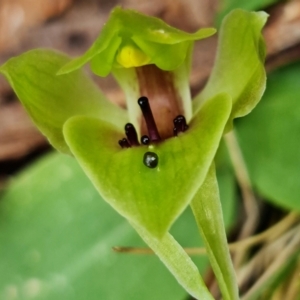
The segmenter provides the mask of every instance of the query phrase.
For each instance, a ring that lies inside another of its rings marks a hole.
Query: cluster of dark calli
[[[138,100],[138,104],[140,107],[147,126],[148,134],[141,137],[141,144],[145,145],[149,145],[151,142],[155,143],[161,140],[151,109],[149,102],[147,97],[140,97]],[[140,145],[135,127],[130,123],[125,124],[125,133],[127,138],[123,138],[122,140],[119,140],[119,145],[123,148],[128,148]],[[173,120],[174,126],[173,131],[175,137],[178,133],[186,131],[188,127],[184,116],[180,115]],[[155,168],[158,164],[158,157],[156,153],[152,152],[146,152],[144,155],[143,162],[147,167],[151,168]]]

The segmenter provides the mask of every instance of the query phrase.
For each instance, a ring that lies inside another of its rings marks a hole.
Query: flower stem
[[[244,224],[237,239],[240,240],[252,235],[255,231],[257,226],[260,214],[259,211],[259,205],[253,191],[246,164],[244,160],[243,155],[239,146],[234,130],[225,135],[225,141],[229,151],[229,153],[235,173],[238,182],[241,189],[242,196],[245,210],[246,214],[246,219]],[[246,248],[244,251],[240,251],[234,258],[234,263],[235,267],[239,267],[243,259],[246,254]]]

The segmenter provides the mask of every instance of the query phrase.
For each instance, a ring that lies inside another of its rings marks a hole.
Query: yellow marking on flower
[[[150,61],[150,59],[146,54],[136,47],[132,45],[127,45],[123,47],[119,51],[116,58],[118,63],[124,67],[126,68],[143,66],[144,65],[148,64]]]

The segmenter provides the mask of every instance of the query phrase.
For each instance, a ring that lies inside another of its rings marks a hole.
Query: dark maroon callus
[[[129,142],[131,146],[138,146],[139,144],[137,133],[134,127],[131,123],[127,123],[125,126],[125,133]]]
[[[147,126],[149,137],[151,141],[158,141],[161,139],[158,131],[157,128],[152,112],[150,107],[149,102],[147,97],[141,97],[138,99],[138,103],[142,111],[143,116],[145,120]]]
[[[125,138],[121,139],[123,140],[119,140],[119,142],[118,142],[121,147],[124,148],[130,148],[131,147],[127,139]]]
[[[174,130],[174,136],[177,136],[179,132],[183,132],[187,130],[188,129],[188,125],[187,125],[185,117],[181,115],[178,116],[173,120],[174,126],[173,132]]]

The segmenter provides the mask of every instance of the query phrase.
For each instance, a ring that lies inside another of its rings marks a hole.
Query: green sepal
[[[109,102],[88,76],[83,71],[79,70],[71,74],[60,76],[56,76],[57,70],[70,60],[66,55],[50,50],[37,49],[25,53],[8,61],[0,68],[0,72],[6,77],[13,89],[37,127],[49,140],[52,145],[58,150],[65,153],[70,153],[69,148],[65,142],[62,132],[62,127],[66,120],[75,115],[86,115],[98,117],[109,122],[113,122],[117,126],[122,128],[127,120],[127,115],[125,111]]]
[[[112,38],[111,42],[108,47],[98,54],[91,59],[90,64],[91,69],[96,75],[104,77],[108,75],[111,71],[112,66],[114,61],[116,52],[120,45],[122,40],[120,37],[116,36]]]
[[[98,54],[104,51],[111,52],[114,47],[114,43],[112,42],[118,35],[119,30],[121,29],[121,25],[119,21],[114,17],[112,12],[111,18],[108,21],[103,27],[101,33],[91,47],[82,55],[70,61],[61,67],[57,73],[58,75],[65,74],[69,73],[75,70],[80,68],[88,62],[94,57]],[[103,62],[105,64],[107,63]]]
[[[213,300],[212,296],[208,290],[196,266],[188,255],[180,245],[173,237],[170,233],[166,233],[161,240],[158,240],[148,232],[142,228],[139,227],[134,224],[132,225],[138,233],[165,265],[173,275],[186,291],[196,299],[201,300]]]
[[[63,74],[71,72],[81,67],[88,62],[92,60],[93,69],[102,69],[102,65],[105,65],[105,69],[111,69],[115,67],[121,67],[115,60],[115,59],[107,61],[104,59],[108,54],[111,58],[115,58],[118,51],[123,45],[134,42],[145,54],[151,58],[150,62],[165,70],[174,70],[178,65],[178,56],[182,62],[188,53],[181,52],[190,45],[193,41],[206,38],[212,35],[217,31],[213,28],[203,28],[194,33],[188,33],[172,27],[167,24],[158,18],[147,16],[133,10],[124,10],[117,6],[112,12],[108,21],[103,27],[102,31],[97,39],[91,47],[86,53],[68,63],[59,70],[58,74]],[[119,49],[115,48],[116,44],[111,41],[119,38],[123,42],[119,44]],[[95,73],[102,76],[108,75],[103,71]],[[96,62],[100,67],[95,67]],[[101,52],[106,52],[105,56]],[[181,42],[185,45],[180,45]],[[163,60],[167,57],[169,59]]]
[[[177,137],[173,137],[155,145],[134,147],[126,149],[121,149],[117,142],[125,135],[111,125],[98,119],[82,116],[73,118],[67,121],[64,127],[64,135],[73,154],[104,199],[108,202],[122,215],[138,226],[144,228],[156,237],[162,237],[168,230],[175,220],[187,206],[203,181],[217,150],[223,131],[231,110],[231,100],[229,96],[221,93],[206,103],[189,125],[189,130]],[[158,166],[152,170],[143,164],[143,157],[146,151],[155,152],[159,158]]]
[[[262,28],[266,22],[268,15],[263,12],[249,12],[237,9],[232,12],[223,20],[221,28],[218,48],[215,63],[209,80],[203,91],[194,99],[194,111],[197,111],[201,106],[203,102],[217,94],[224,92],[229,94],[232,98],[233,102],[233,109],[228,123],[227,130],[231,129],[233,119],[247,114],[254,108],[261,98],[266,86],[266,76],[264,67],[265,51],[265,45],[261,33]]]
[[[216,277],[224,300],[237,300],[239,299],[237,282],[235,276],[235,274],[229,252],[223,218],[221,203],[220,201],[218,184],[216,176],[214,163],[213,163],[204,182],[194,197],[191,203],[191,207],[197,223],[200,233],[205,245],[210,262]]]

